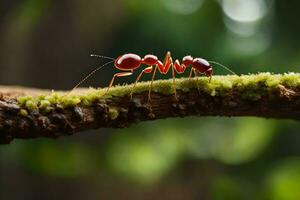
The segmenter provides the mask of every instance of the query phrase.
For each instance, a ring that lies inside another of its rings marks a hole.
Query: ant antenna
[[[214,61],[207,61],[210,63],[215,64],[225,69],[235,75],[237,75],[237,74],[224,65]]]
[[[105,56],[100,55],[92,54],[89,56],[94,57],[104,58],[114,60],[116,59],[111,57]]]
[[[105,66],[107,66],[107,65],[112,63],[113,62],[115,61],[113,60],[111,61],[110,61],[104,64],[103,65],[98,67],[87,75],[86,77],[85,75],[85,79],[84,77],[80,82],[75,85],[71,91],[73,91],[75,89],[85,81],[96,72]]]

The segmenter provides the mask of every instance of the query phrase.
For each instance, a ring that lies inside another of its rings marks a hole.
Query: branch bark
[[[104,127],[109,128],[122,128],[138,122],[173,117],[200,116],[252,116],[268,118],[289,119],[300,120],[300,74],[282,75],[258,74],[260,75],[236,76],[223,76],[213,77],[212,83],[208,83],[206,78],[194,79],[191,81],[184,79],[177,80],[177,100],[171,92],[165,92],[166,88],[172,88],[172,80],[160,81],[155,81],[150,103],[148,100],[148,83],[139,83],[134,91],[132,100],[129,92],[132,85],[121,86],[114,88],[104,97],[95,98],[90,105],[84,105],[82,101],[70,106],[61,106],[61,102],[52,103],[51,108],[46,114],[39,108],[40,102],[36,109],[30,109],[19,100],[23,95],[30,95],[34,97],[41,95],[51,95],[51,91],[28,88],[5,87],[5,86],[0,87],[0,143],[8,143],[15,138],[22,138],[26,139],[30,138],[45,137],[55,138],[65,135],[71,135],[82,130],[95,129]],[[75,95],[82,94],[89,89],[79,89]]]

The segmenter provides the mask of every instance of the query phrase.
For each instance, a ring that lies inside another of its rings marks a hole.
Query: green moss
[[[73,96],[65,95],[67,96],[62,96],[59,100],[58,102],[62,105],[63,108],[76,106],[76,105],[80,103],[81,101],[80,97],[76,95],[71,95]]]
[[[20,115],[25,117],[28,116],[28,111],[24,109],[21,109],[19,112]]]
[[[17,99],[18,103],[21,105],[25,105],[27,101],[32,100],[33,100],[33,97],[31,96],[25,95],[27,96],[22,96]]]
[[[282,84],[286,85],[290,87],[296,87],[298,86],[299,88],[300,83],[299,74],[295,73],[290,73],[288,74],[284,74],[281,79],[282,83]]]
[[[57,104],[64,95],[61,93],[52,92],[52,94],[45,97],[45,100],[47,100],[52,104]]]
[[[53,106],[52,108],[50,101],[45,99],[45,98],[39,101],[39,108],[42,114],[46,114],[53,110]]]
[[[92,88],[91,87],[87,93],[83,95],[79,95],[80,100],[81,102],[84,106],[88,106],[92,105],[92,103],[101,98],[105,93],[104,94],[103,90],[97,90]]]
[[[212,96],[225,96],[234,88],[242,98],[254,100],[260,99],[263,95],[271,92],[277,89],[280,84],[290,88],[300,88],[300,73],[272,74],[268,72],[267,73],[263,73],[248,75],[237,76],[233,75],[221,76],[213,76],[212,80],[209,84],[208,77],[198,77],[190,80],[187,78],[182,78],[176,79],[176,89],[187,92],[191,89],[197,89]],[[18,101],[21,106],[27,107],[28,110],[33,110],[39,108],[48,112],[52,105],[64,108],[67,107],[71,107],[80,104],[84,106],[89,106],[98,100],[104,100],[113,97],[117,97],[128,96],[131,92],[133,84],[130,85],[116,86],[107,91],[107,88],[99,89],[95,89],[91,88],[83,93],[76,92],[66,93],[68,94],[53,92],[48,95],[40,95],[36,97],[28,96],[23,96],[18,98]],[[153,82],[153,92],[157,92],[168,95],[173,94],[173,79],[167,80],[158,80]],[[138,83],[134,89],[135,94],[149,91],[150,81]],[[112,109],[112,119],[118,114],[117,110]]]
[[[35,100],[27,100],[25,104],[25,107],[32,111],[37,109],[38,107]]]
[[[276,88],[276,86],[277,88],[280,83],[280,79],[267,79],[266,82],[266,86],[270,87],[272,89]]]
[[[52,104],[50,102],[49,100],[41,100],[40,103],[39,108],[45,109]]]
[[[111,120],[113,120],[117,118],[119,114],[118,110],[115,108],[109,108],[109,110],[108,114]]]

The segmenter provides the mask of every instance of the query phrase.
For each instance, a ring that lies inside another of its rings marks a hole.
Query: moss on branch
[[[132,100],[130,96],[132,85],[116,86],[106,92],[107,88],[99,89],[79,89],[75,91],[58,92],[41,90],[35,90],[28,88],[18,88],[0,87],[0,143],[8,143],[14,138],[24,138],[47,137],[55,138],[62,135],[69,135],[82,130],[104,127],[121,128],[142,121],[173,117],[182,117],[194,115],[209,116],[251,116],[294,119],[300,120],[300,73],[277,74],[261,73],[256,75],[228,76],[214,76],[210,84],[206,77],[194,78],[190,80],[186,78],[176,79],[176,84],[178,99],[174,98],[172,80],[159,80],[154,82],[151,102],[148,101],[149,82],[138,83],[135,87]]]

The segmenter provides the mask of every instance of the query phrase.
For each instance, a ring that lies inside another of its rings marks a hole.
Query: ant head
[[[139,55],[131,53],[127,53],[127,54],[122,55],[117,58],[114,63],[116,68],[120,69],[121,70],[133,70],[137,68],[141,65],[142,61],[141,57]]]
[[[205,73],[205,74],[207,77],[211,77],[213,73],[213,70],[211,66]]]
[[[212,68],[210,63],[204,59],[200,58],[197,58],[193,59],[192,63],[192,67],[197,70],[201,73],[206,73],[206,71],[207,71],[211,68]]]

